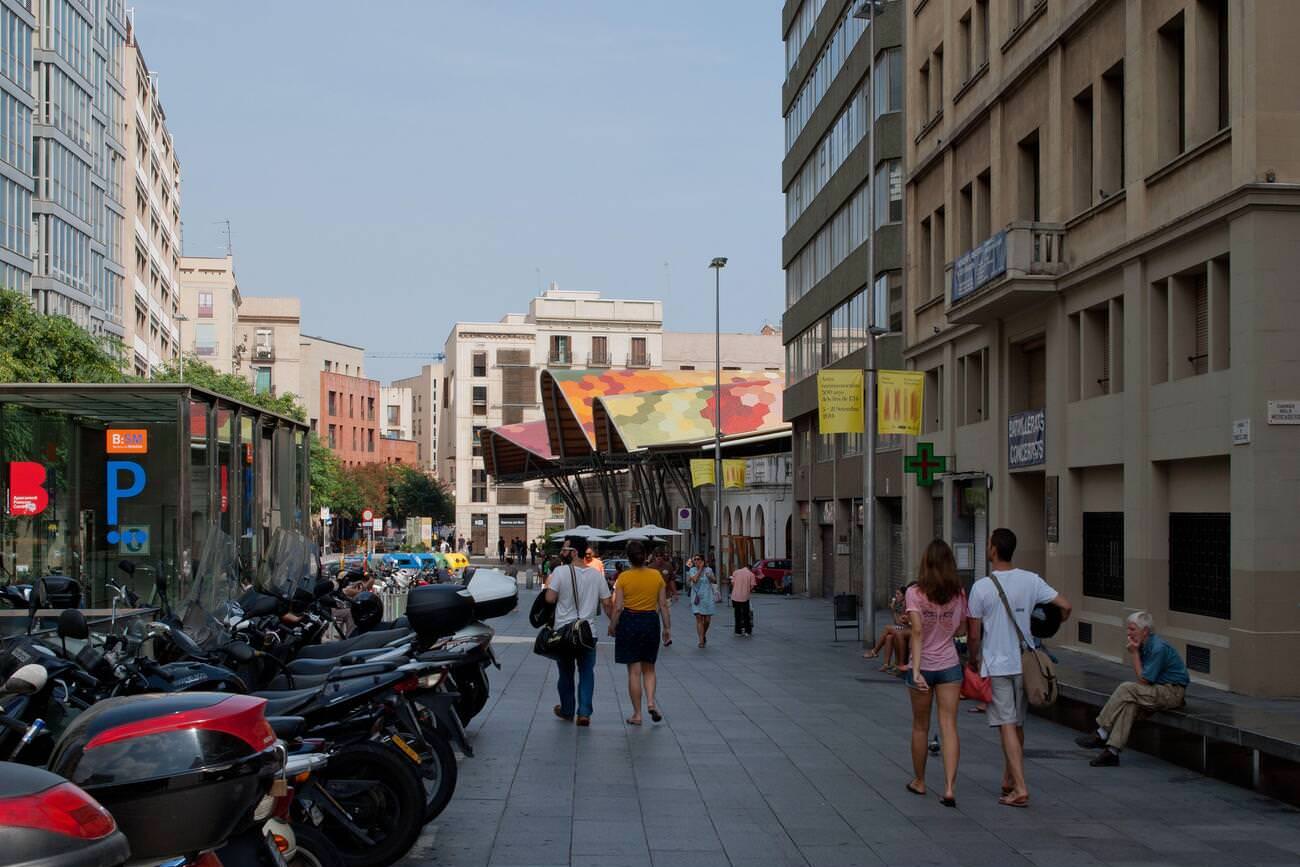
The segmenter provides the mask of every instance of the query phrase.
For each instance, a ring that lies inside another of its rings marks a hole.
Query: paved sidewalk
[[[853,641],[832,642],[830,607],[825,601],[755,597],[755,637],[734,637],[728,609],[715,618],[707,649],[697,649],[689,607],[679,602],[674,613],[674,645],[660,654],[659,703],[667,719],[659,726],[628,727],[625,668],[614,664],[612,639],[600,642],[593,726],[585,731],[555,719],[555,666],[533,655],[526,613],[532,593],[523,593],[517,613],[494,622],[503,671],[492,673],[493,698],[471,727],[477,755],[461,762],[457,794],[446,812],[430,826],[403,865],[601,865],[744,865],[1054,865],[1300,865],[1300,810],[1140,754],[1125,752],[1120,769],[1092,769],[1069,729],[1032,717],[1027,726],[1027,771],[1033,806],[1021,811],[997,805],[1002,753],[983,717],[961,711],[962,752],[955,811],[904,790],[910,775],[908,702],[900,681],[877,672]],[[941,761],[932,756],[927,775],[930,787],[942,787]]]

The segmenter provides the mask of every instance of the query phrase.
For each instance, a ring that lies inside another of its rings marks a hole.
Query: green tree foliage
[[[448,492],[441,484],[422,472],[404,465],[396,465],[391,468],[392,479],[390,486],[394,518],[400,521],[408,517],[430,517],[437,523],[449,523],[454,520],[454,503]]]
[[[173,363],[154,373],[153,381],[170,382],[183,382],[301,421],[306,421],[306,413],[295,394],[287,392],[274,396],[265,392],[257,392],[248,380],[239,375],[222,373],[206,363],[191,357],[186,357],[182,378],[179,363]]]
[[[0,290],[0,334],[5,335],[0,347],[0,382],[125,382],[126,378],[121,371],[122,348],[119,341],[93,336],[67,317],[40,314],[27,297],[15,291]]]

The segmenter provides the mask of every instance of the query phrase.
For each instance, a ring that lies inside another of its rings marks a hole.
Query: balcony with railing
[[[948,292],[947,318],[957,324],[990,322],[1022,308],[1026,304],[1054,294],[1057,290],[1056,278],[1068,269],[1065,254],[1066,230],[1059,224],[1015,220],[1005,228],[956,259],[946,270],[945,276]]]
[[[612,366],[612,358],[607,350],[599,350],[588,353],[587,360],[587,366],[591,368],[607,368]]]
[[[632,353],[627,356],[626,367],[632,369],[645,369],[653,366],[652,359],[650,355],[646,353]]]
[[[571,367],[573,363],[573,354],[569,349],[552,347],[548,353],[547,362],[548,366],[555,367]]]
[[[253,361],[275,361],[275,351],[272,345],[259,344],[254,346],[252,352]]]

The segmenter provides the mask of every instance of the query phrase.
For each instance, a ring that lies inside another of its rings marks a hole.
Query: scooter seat
[[[405,656],[409,645],[403,645],[399,647],[377,647],[322,659],[292,659],[285,667],[295,674],[321,674],[344,665],[363,665],[373,662],[388,662],[390,657],[396,659]]]
[[[257,697],[266,699],[267,703],[264,709],[264,715],[268,717],[292,716],[295,712],[305,709],[313,704],[322,692],[322,685],[289,691],[265,691],[251,694]]]
[[[387,663],[369,663],[360,665],[339,667],[319,674],[293,674],[292,688],[284,674],[278,676],[268,684],[267,690],[296,690],[322,686],[324,683],[378,674],[383,674],[396,670],[398,666],[394,661]]]
[[[422,662],[445,663],[460,663],[466,661],[466,654],[460,650],[432,650],[418,654],[415,661]]]
[[[291,740],[296,738],[306,729],[306,722],[304,718],[299,716],[268,716],[267,720],[276,736],[283,740]]]
[[[359,636],[338,641],[304,647],[297,654],[297,659],[324,659],[339,658],[359,651],[384,647],[389,644],[413,635],[409,629],[394,629],[370,632]]]

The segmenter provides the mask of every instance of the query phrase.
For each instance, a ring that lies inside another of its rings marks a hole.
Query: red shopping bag
[[[960,693],[962,698],[969,699],[985,703],[991,703],[992,699],[990,678],[981,676],[967,666],[963,671],[963,679]]]

